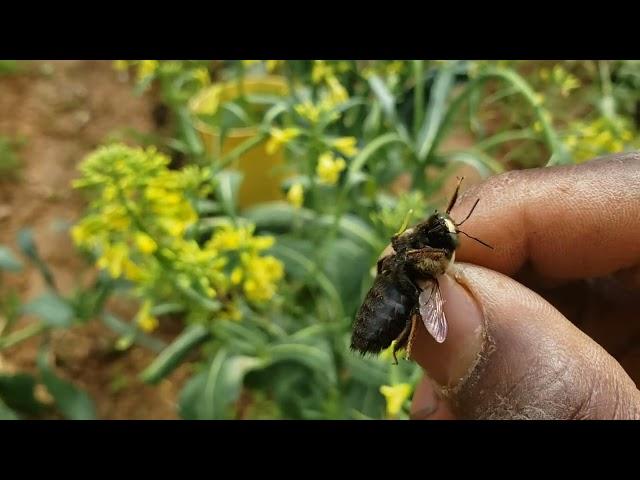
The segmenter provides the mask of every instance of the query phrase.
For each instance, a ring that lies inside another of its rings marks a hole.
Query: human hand
[[[465,224],[465,231],[495,246],[491,251],[463,236],[451,272],[439,279],[450,332],[446,341],[437,345],[420,322],[411,351],[412,358],[428,372],[413,397],[412,418],[521,419],[640,419],[640,393],[631,377],[640,379],[640,153],[615,155],[580,165],[509,172],[466,189],[450,214],[454,220],[464,217],[477,197],[481,199],[474,213]]]

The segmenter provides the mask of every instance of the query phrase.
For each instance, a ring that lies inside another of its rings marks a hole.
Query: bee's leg
[[[394,365],[398,365],[398,361],[396,353],[407,345],[412,329],[413,323],[411,319],[413,316],[413,312],[405,327],[400,334],[397,339],[393,349]]]

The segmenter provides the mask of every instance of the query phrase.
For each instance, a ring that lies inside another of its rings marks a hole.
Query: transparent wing
[[[443,301],[437,281],[435,279],[426,283],[423,290],[419,296],[419,309],[422,320],[427,330],[439,344],[444,342],[446,338],[448,329],[446,319],[443,308]]]

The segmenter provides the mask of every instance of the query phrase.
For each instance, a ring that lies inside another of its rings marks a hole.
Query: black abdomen
[[[351,348],[362,353],[378,353],[388,347],[399,336],[409,320],[410,313],[417,301],[414,294],[402,291],[394,275],[383,275],[377,277],[377,278],[367,295],[356,317],[351,343]]]

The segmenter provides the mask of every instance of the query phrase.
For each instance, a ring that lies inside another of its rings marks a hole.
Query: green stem
[[[513,130],[501,132],[477,143],[476,142],[475,148],[481,150],[488,150],[500,144],[511,141],[518,140],[536,140],[539,138],[529,129],[522,130]]]
[[[265,133],[261,133],[257,135],[246,140],[232,150],[226,154],[221,158],[216,166],[216,170],[221,170],[230,164],[242,155],[256,146],[263,141],[266,137]]]
[[[608,61],[598,61],[598,67],[603,99],[601,100],[602,112],[606,118],[611,119],[616,116],[615,107],[615,103],[613,95],[613,90],[609,65]]]
[[[417,138],[421,126],[424,113],[424,91],[423,78],[424,74],[423,63],[421,60],[415,60],[413,63],[414,77],[415,81],[414,94],[414,113],[413,124],[414,138]]]
[[[6,349],[39,334],[43,332],[49,328],[48,326],[42,323],[31,323],[22,329],[7,335],[4,338],[0,339],[0,350]]]
[[[219,306],[219,302],[208,298],[208,297],[201,295],[196,291],[189,287],[183,287],[172,274],[170,277],[175,288],[187,297],[197,303],[204,308],[208,310],[216,310]],[[159,246],[160,244],[148,230],[140,218],[136,214],[126,198],[123,191],[118,189],[119,197],[124,207],[137,229],[154,239]],[[163,268],[172,273],[171,260],[165,257],[161,252],[161,247],[152,253],[152,254]]]
[[[560,141],[541,102],[536,94],[521,76],[514,71],[496,68],[492,68],[482,73],[470,82],[452,103],[434,140],[432,152],[436,151],[439,144],[443,139],[445,134],[452,125],[457,113],[471,93],[476,89],[482,87],[484,83],[492,79],[502,80],[518,91],[532,108],[535,116],[542,126],[542,131],[545,142],[552,152],[552,157],[547,165],[567,163],[569,158],[565,148]]]

